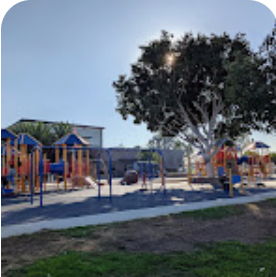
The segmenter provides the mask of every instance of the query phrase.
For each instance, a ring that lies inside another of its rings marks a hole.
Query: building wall
[[[133,163],[137,161],[137,156],[139,152],[139,150],[134,148],[132,149],[121,149],[111,150],[112,162],[113,173],[113,177],[121,177],[123,176],[126,169],[132,167]],[[178,171],[179,167],[183,166],[183,158],[184,152],[181,150],[162,150],[163,156],[164,154],[164,159],[165,167],[166,171],[174,172]],[[104,154],[103,158],[107,165],[108,161]]]
[[[102,129],[97,129],[89,127],[75,127],[77,134],[84,138],[84,139],[90,143],[92,147],[102,147]]]

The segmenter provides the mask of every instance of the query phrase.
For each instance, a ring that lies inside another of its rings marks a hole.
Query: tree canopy
[[[272,91],[275,80],[275,51],[271,49],[271,38],[267,38],[267,52],[262,54],[253,52],[244,34],[238,34],[232,38],[228,34],[207,36],[200,34],[196,36],[190,33],[186,34],[178,40],[174,40],[172,35],[167,32],[163,31],[160,38],[140,47],[141,54],[136,63],[131,65],[131,72],[129,76],[120,75],[118,80],[112,83],[117,93],[117,110],[125,120],[129,116],[133,116],[135,123],[145,123],[150,131],[161,131],[163,135],[178,136],[190,144],[206,153],[205,161],[209,155],[209,161],[214,147],[219,148],[226,138],[234,139],[239,136],[252,130],[256,130],[269,132],[275,129],[275,115],[271,106],[275,98],[275,85],[273,95]],[[270,61],[270,67],[265,66]]]
[[[174,135],[187,128],[191,129],[192,125],[202,128],[207,122],[212,125],[216,138],[220,138],[224,135],[234,137],[252,129],[268,131],[272,124],[272,118],[270,105],[271,95],[268,93],[265,76],[262,72],[261,67],[264,63],[263,59],[251,50],[249,44],[244,35],[240,34],[231,39],[226,33],[221,36],[212,35],[208,37],[204,35],[193,36],[189,33],[177,41],[173,41],[172,36],[164,31],[160,38],[140,47],[142,53],[137,62],[131,66],[131,73],[129,77],[123,75],[113,84],[117,92],[118,105],[117,109],[125,119],[132,114],[135,123],[145,122],[151,131],[161,131],[168,135]],[[197,131],[191,138],[196,142],[201,135]]]
[[[170,136],[168,137],[164,137],[159,134],[155,134],[149,141],[148,140],[147,147],[154,149],[162,149],[160,150],[166,149],[175,150],[179,150],[188,151],[186,150],[190,147],[189,146],[179,139]],[[192,149],[189,149],[190,152],[192,152]]]
[[[259,54],[265,61],[262,70],[264,73],[267,80],[269,98],[266,104],[265,109],[269,111],[266,114],[267,118],[266,120],[270,123],[268,127],[269,127],[270,131],[276,128],[276,21],[275,25],[271,33],[265,39],[260,49]]]
[[[10,130],[16,134],[23,133],[29,134],[35,138],[44,145],[51,145],[60,138],[65,135],[71,132],[72,132],[72,130],[71,126],[67,123],[59,122],[61,123],[56,123],[52,125],[51,126],[42,122],[32,123],[28,123],[24,122],[26,123],[20,123],[9,127]]]

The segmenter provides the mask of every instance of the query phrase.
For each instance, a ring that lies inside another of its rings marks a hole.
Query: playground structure
[[[83,187],[84,185],[93,186],[105,184],[101,180],[103,174],[107,183],[110,181],[109,171],[101,158],[103,150],[108,153],[108,150],[88,147],[86,142],[81,138],[75,134],[69,134],[58,141],[52,146],[44,146],[32,137],[26,134],[20,134],[18,137],[10,132],[10,137],[6,140],[6,144],[1,148],[2,160],[2,177],[8,177],[9,184],[1,193],[27,194],[38,193],[41,189],[40,184],[43,183],[43,192],[47,192],[47,187],[49,180],[54,179],[58,191],[62,182],[65,190],[69,189],[68,184],[72,185],[72,189]],[[9,176],[10,168],[14,168],[14,172],[13,176]]]
[[[148,160],[138,160],[132,164],[132,168],[125,172],[125,176],[121,183],[122,184],[127,184],[140,183],[141,187],[140,191],[147,191],[149,186],[152,193],[152,187],[154,179],[160,177],[161,179],[161,185],[160,189],[165,191],[165,178],[166,172],[165,174],[164,157],[162,151],[154,149],[149,150],[145,149],[139,151],[144,152],[149,152]],[[153,153],[157,153],[159,157],[158,162],[153,161]]]
[[[254,185],[271,177],[273,172],[273,165],[271,162],[269,150],[270,147],[262,142],[252,142],[242,150],[235,145],[227,146],[225,143],[214,157],[213,157],[211,162],[214,169],[216,179],[224,177],[228,178],[229,186],[237,184],[241,184],[243,193],[244,193],[244,184],[250,184]],[[202,156],[200,152],[192,157],[195,163],[192,171],[191,158],[188,156],[188,180],[190,184],[192,181],[196,182],[200,179],[202,180],[207,179],[206,168],[203,156]]]
[[[79,189],[86,187],[98,188],[98,198],[101,198],[101,185],[109,184],[109,198],[112,199],[112,159],[111,155],[112,149],[96,148],[91,147],[85,140],[76,134],[72,133],[67,135],[55,142],[53,146],[44,146],[30,135],[24,134],[15,135],[7,130],[2,130],[2,133],[8,132],[8,138],[5,139],[5,145],[1,147],[2,160],[2,178],[7,178],[9,184],[2,189],[2,195],[13,194],[24,194],[29,195],[33,204],[34,194],[40,194],[40,205],[43,206],[43,194],[49,190],[54,190],[58,191],[64,189],[65,191]],[[154,151],[158,152],[161,158],[162,178],[162,186],[165,190],[164,161],[162,152],[158,150],[150,150],[153,154]],[[153,171],[148,172],[147,178],[151,180]],[[11,168],[14,168],[14,172],[11,176]],[[149,158],[149,164],[151,169],[151,162]],[[142,151],[150,151],[148,150],[141,150]]]
[[[67,191],[88,188],[98,189],[98,198],[101,198],[101,188],[103,184],[109,186],[109,199],[112,200],[112,151],[122,149],[114,148],[93,148],[82,138],[74,133],[68,134],[60,139],[51,146],[44,146],[28,134],[21,134],[17,136],[7,130],[2,130],[2,139],[6,143],[1,147],[2,177],[7,179],[8,185],[2,186],[2,195],[13,194],[29,195],[32,203],[36,194],[40,194],[40,205],[43,206],[43,194],[50,191]],[[228,184],[229,195],[233,197],[233,186],[240,183],[244,194],[244,183],[255,184],[259,181],[271,177],[272,171],[272,166],[269,153],[269,147],[263,143],[257,142],[242,150],[235,146],[223,145],[212,159],[212,164],[216,174],[215,178]],[[132,164],[132,177],[124,176],[125,185],[137,183],[141,185],[141,191],[149,190],[153,193],[153,181],[157,184],[161,183],[160,191],[166,195],[166,177],[163,152],[157,149],[138,149],[142,152],[146,151],[149,155],[143,160],[138,160]],[[201,178],[206,183],[211,183],[206,176],[206,169],[201,153],[193,157],[188,156],[188,185],[192,182],[199,183]],[[158,154],[158,159],[152,157],[154,153]],[[156,178],[160,178],[157,182]]]

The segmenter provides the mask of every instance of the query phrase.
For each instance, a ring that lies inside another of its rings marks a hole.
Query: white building
[[[82,137],[91,144],[92,147],[102,147],[103,145],[103,132],[104,128],[103,127],[99,127],[88,125],[74,124],[70,124],[69,122],[69,124],[77,133],[79,135]],[[8,127],[14,126],[18,124],[25,123],[31,123],[35,124],[39,122],[46,124],[51,126],[51,125],[60,123],[61,122],[47,121],[28,119],[21,119],[10,126]]]

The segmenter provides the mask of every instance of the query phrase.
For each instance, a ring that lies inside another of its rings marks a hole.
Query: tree
[[[158,149],[171,149],[172,147],[173,138],[171,137],[162,137],[162,135],[160,134],[156,134],[148,141],[147,145],[149,148]]]
[[[56,123],[52,125],[52,127],[54,131],[55,136],[55,140],[57,140],[64,136],[65,135],[72,132],[72,128],[70,124],[69,123],[65,123],[61,122],[60,123]]]
[[[153,162],[160,163],[161,159],[160,154],[156,152],[151,152],[150,150],[148,151],[140,151],[137,155],[137,159],[140,161],[144,161],[148,162],[150,160]]]
[[[252,142],[252,138],[251,138],[249,133],[245,133],[243,134],[242,134],[238,137],[236,138],[235,143],[236,145],[242,149],[243,149],[247,146]]]
[[[41,122],[39,122],[35,124],[33,123],[21,123],[14,125],[8,128],[16,134],[25,133],[31,135],[44,145],[48,145],[52,144],[55,139],[55,136],[53,132],[51,132],[51,128],[47,125]]]
[[[211,36],[186,34],[180,39],[174,42],[171,35],[163,31],[160,39],[154,40],[148,44],[140,47],[141,55],[136,63],[132,64],[130,76],[120,75],[118,80],[112,83],[117,93],[117,110],[125,120],[130,115],[134,117],[134,123],[146,123],[149,130],[154,131],[159,131],[164,135],[168,135],[179,138],[186,143],[202,151],[206,166],[208,177],[214,177],[214,171],[210,161],[228,138],[234,139],[241,134],[248,132],[252,129],[268,132],[272,117],[264,115],[270,112],[262,108],[268,106],[270,97],[268,92],[266,80],[261,68],[265,60],[251,51],[249,44],[246,40],[244,35],[240,34],[231,39],[226,33],[220,36],[212,35]]]
[[[57,140],[63,136],[71,132],[71,126],[67,123],[57,123],[52,126],[49,125],[42,122],[38,122],[36,123],[20,123],[9,127],[10,130],[16,134],[23,133],[29,134],[35,138],[44,145],[51,145]]]
[[[192,152],[192,151],[191,147],[179,139],[174,137],[162,137],[162,135],[160,134],[156,134],[150,139],[147,145],[150,148],[155,149],[159,149],[164,150],[162,149],[179,150],[183,150],[187,152],[188,148],[190,153]]]
[[[268,123],[268,130],[270,131],[276,129],[276,20],[274,27],[271,33],[265,39],[260,49],[259,53],[260,57],[264,59],[264,63],[262,69],[267,81],[268,90],[269,94],[269,99],[267,99],[266,108],[265,110],[267,111],[264,115],[265,119]]]
[[[271,163],[272,161],[275,165],[276,163],[276,153],[271,153],[270,155],[271,159]]]

